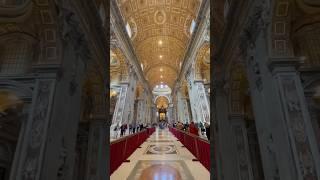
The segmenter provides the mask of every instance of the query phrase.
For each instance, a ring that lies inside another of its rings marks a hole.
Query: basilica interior
[[[0,0],[0,180],[203,180],[320,180],[320,2],[315,0],[100,0]]]

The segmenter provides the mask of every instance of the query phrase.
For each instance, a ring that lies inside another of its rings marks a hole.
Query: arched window
[[[0,42],[0,74],[10,75],[15,74],[22,74],[27,72],[30,68],[32,60],[33,53],[33,49],[29,42],[28,41],[24,39],[20,39],[16,38],[17,39],[8,39],[4,41]]]
[[[193,33],[196,26],[196,24],[194,20],[192,20],[190,27],[190,34],[192,34]]]
[[[132,37],[132,33],[131,28],[128,22],[126,25],[126,30],[130,38]]]

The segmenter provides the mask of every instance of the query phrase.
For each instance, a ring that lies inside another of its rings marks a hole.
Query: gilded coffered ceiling
[[[151,88],[162,82],[168,85],[172,88],[180,70],[180,64],[184,57],[188,42],[191,36],[190,31],[190,27],[193,20],[195,21],[201,4],[201,0],[118,0],[117,2],[125,23],[129,25],[131,30],[131,37],[135,51],[141,64],[143,65],[144,74],[149,83]]]

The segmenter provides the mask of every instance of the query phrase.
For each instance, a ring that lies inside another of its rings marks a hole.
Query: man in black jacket
[[[209,141],[210,141],[210,123],[209,125],[206,121],[205,123],[206,135]]]

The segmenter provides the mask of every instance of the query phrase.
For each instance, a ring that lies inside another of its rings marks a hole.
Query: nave
[[[110,179],[113,180],[160,180],[210,180],[210,172],[198,161],[193,161],[195,158],[189,150],[185,147],[177,139],[168,129],[164,129],[156,128],[156,131],[144,142],[140,146],[128,159],[131,162],[126,162],[122,163],[120,167],[111,175]]]

